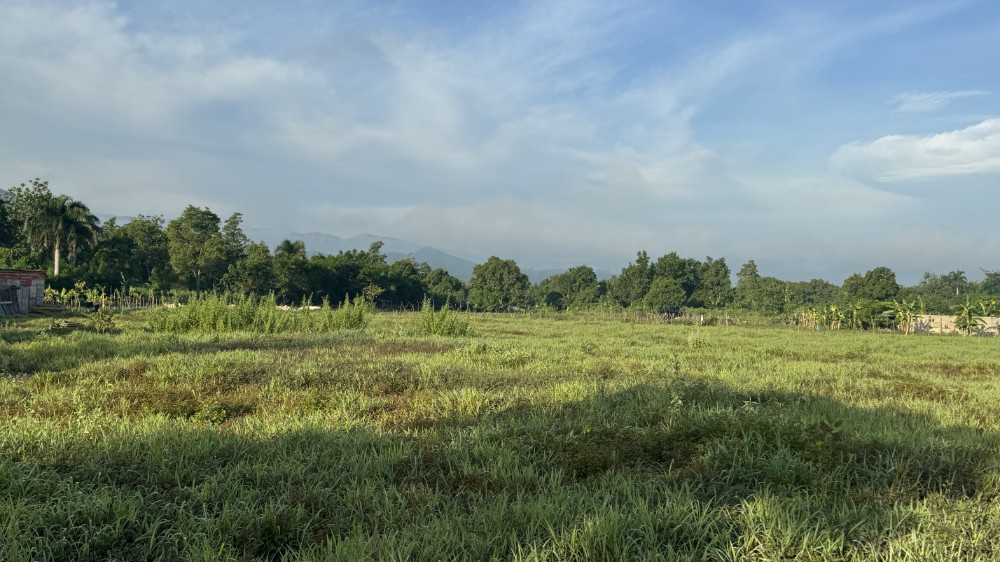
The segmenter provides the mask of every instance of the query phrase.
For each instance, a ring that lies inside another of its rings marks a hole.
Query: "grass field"
[[[146,316],[118,315],[115,333],[48,330],[49,319],[21,320],[0,332],[0,560],[788,560],[1000,560],[1000,340],[735,326],[701,327],[632,323],[610,315],[469,315],[470,334],[460,337],[425,336],[417,314],[375,314],[363,328],[279,333],[153,331]]]

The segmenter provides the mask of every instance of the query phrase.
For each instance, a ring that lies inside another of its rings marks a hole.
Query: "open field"
[[[732,326],[706,327],[632,323],[601,315],[468,315],[473,333],[462,337],[423,336],[416,314],[377,314],[364,329],[273,334],[152,332],[143,316],[118,316],[116,333],[47,330],[49,319],[21,321],[0,332],[0,555],[1,560],[364,560],[646,560],[988,560],[1000,558],[1000,341],[990,338],[839,332]]]

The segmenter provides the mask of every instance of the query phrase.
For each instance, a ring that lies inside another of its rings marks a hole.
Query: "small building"
[[[10,301],[12,304],[16,302],[16,307],[10,312],[17,313],[28,313],[31,306],[44,304],[45,278],[45,270],[0,269],[0,302]],[[8,313],[8,305],[3,305],[3,313]]]

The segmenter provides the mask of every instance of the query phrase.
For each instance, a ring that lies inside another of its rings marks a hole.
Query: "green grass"
[[[150,313],[117,314],[115,333],[49,330],[49,320],[18,321],[0,332],[0,557],[4,560],[492,560],[988,560],[1000,558],[995,538],[1000,532],[1000,342],[994,339],[841,332],[812,332],[754,326],[700,327],[623,322],[613,315],[472,315],[448,312],[470,327],[464,336],[427,335],[419,313],[374,315],[362,330],[162,330],[152,326]]]

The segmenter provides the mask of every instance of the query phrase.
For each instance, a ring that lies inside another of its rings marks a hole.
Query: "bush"
[[[95,330],[99,333],[111,332],[115,329],[114,316],[112,311],[109,307],[102,305],[98,310],[91,314],[91,319],[93,320]]]
[[[243,331],[259,333],[275,333],[287,331],[329,331],[347,329],[360,329],[366,326],[370,315],[373,311],[372,306],[359,297],[352,301],[345,297],[344,303],[336,309],[330,307],[329,302],[326,298],[320,310],[312,311],[307,308],[299,310],[287,310],[278,308],[273,294],[258,300],[244,296],[235,297],[212,295],[190,300],[188,304],[171,309],[163,308],[155,311],[150,320],[150,326],[155,331],[178,332],[226,332]]]
[[[418,325],[422,332],[430,335],[463,336],[469,334],[469,323],[463,320],[450,310],[448,301],[440,310],[435,311],[433,304],[429,298],[425,297],[421,310]]]

